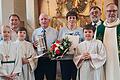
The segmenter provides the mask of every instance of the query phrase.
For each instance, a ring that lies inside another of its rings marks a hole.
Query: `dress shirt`
[[[92,24],[93,26],[94,24],[97,29],[97,26],[101,25],[102,21],[100,20],[96,23],[92,22]],[[96,24],[97,25],[95,25],[95,24]]]
[[[46,33],[46,38],[47,48],[49,49],[51,46],[54,40],[55,41],[56,40],[58,35],[58,31],[51,27],[49,27],[45,29]],[[43,35],[43,28],[41,27],[36,29],[35,29],[32,35],[32,40],[33,44],[35,40],[36,42],[35,38],[36,36]]]

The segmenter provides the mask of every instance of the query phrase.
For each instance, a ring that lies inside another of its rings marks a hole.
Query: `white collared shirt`
[[[96,37],[97,27],[102,24],[102,21],[100,19],[96,24],[96,27],[95,25],[96,29],[94,36],[94,39],[96,39]],[[93,22],[92,23],[93,26],[95,23]]]
[[[51,27],[49,27],[45,29],[46,33],[46,40],[48,49],[49,49],[53,42],[54,41],[57,39],[58,35],[58,31]],[[35,37],[43,34],[43,28],[41,27],[36,29],[35,29],[32,35],[32,41],[34,44],[35,38]]]
[[[102,21],[100,19],[96,24],[95,28],[96,27],[97,29],[97,26],[101,25]],[[92,26],[93,25],[96,23],[92,22]]]

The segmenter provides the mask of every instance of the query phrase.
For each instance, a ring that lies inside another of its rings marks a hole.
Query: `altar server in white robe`
[[[77,51],[76,49],[76,53],[74,57],[74,62],[78,70],[77,76],[77,80],[103,80],[105,79],[104,75],[104,71],[103,66],[105,64],[106,58],[106,51],[104,46],[100,40],[93,39],[94,34],[95,30],[95,27],[89,24],[90,25],[86,25],[83,30],[84,31],[84,35],[85,41],[81,42],[78,46]]]
[[[0,43],[0,80],[21,80],[21,77],[20,79],[19,75],[22,71],[22,61],[19,54],[18,55],[18,51],[16,45],[10,40],[11,30],[9,26],[5,25],[6,26],[2,26],[1,29],[1,33],[3,37],[3,39]]]
[[[23,79],[21,80],[35,80],[34,75],[34,71],[37,65],[37,59],[34,58],[36,54],[36,53],[33,47],[32,43],[29,42],[25,40],[27,31],[26,28],[22,27],[19,27],[17,31],[17,34],[18,38],[15,43],[17,46],[17,47],[20,51],[19,55],[20,53],[22,56],[22,65],[23,63],[22,70],[22,75]]]

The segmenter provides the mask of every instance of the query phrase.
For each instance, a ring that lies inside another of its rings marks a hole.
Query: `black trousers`
[[[48,59],[50,58],[44,57],[42,57],[38,59],[38,63],[37,67],[35,71],[35,80],[44,80],[44,74],[46,76],[47,80],[56,80],[56,71],[57,61],[53,60]]]
[[[77,69],[73,61],[74,60],[61,60],[60,63],[61,70],[62,80],[72,80],[70,79],[75,80],[76,80],[77,70]]]

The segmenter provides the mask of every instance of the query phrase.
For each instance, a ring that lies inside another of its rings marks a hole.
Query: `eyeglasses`
[[[112,12],[117,12],[117,10],[107,10],[107,12],[111,13]]]
[[[100,12],[96,11],[94,11],[89,13],[92,15],[97,14]]]

